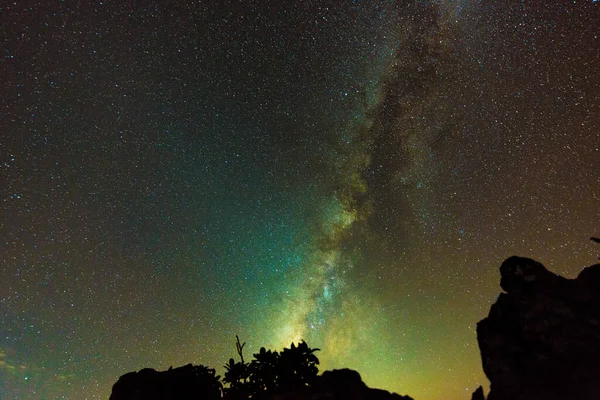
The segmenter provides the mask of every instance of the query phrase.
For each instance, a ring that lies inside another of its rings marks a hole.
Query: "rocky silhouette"
[[[484,371],[491,383],[488,400],[565,400],[579,400],[600,399],[600,264],[585,268],[576,279],[567,279],[549,271],[541,264],[531,259],[513,256],[507,259],[500,267],[502,293],[490,310],[489,316],[478,323],[477,334]]]
[[[484,392],[482,386],[479,386],[472,395],[472,396],[471,400],[485,400]]]
[[[160,372],[149,368],[143,369],[138,372],[130,372],[120,377],[113,387],[110,400],[200,400],[216,400],[221,399],[221,390],[222,386],[214,370],[201,365],[197,366],[189,364],[185,366]]]
[[[325,371],[318,379],[314,388],[304,395],[296,398],[304,400],[312,399],[361,400],[413,400],[410,396],[404,396],[379,389],[369,388],[362,380],[360,374],[356,371],[348,369],[341,369],[339,370]]]

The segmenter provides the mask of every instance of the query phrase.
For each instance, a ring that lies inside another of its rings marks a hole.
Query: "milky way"
[[[499,295],[499,263],[513,254],[535,258],[557,273],[572,277],[596,260],[600,251],[588,238],[598,234],[600,202],[600,2],[531,2],[441,1],[342,2],[334,7],[321,2],[223,2],[218,6],[192,2],[164,3],[149,1],[109,4],[105,2],[11,5],[1,8],[2,43],[0,143],[0,391],[2,399],[106,398],[119,375],[146,367],[163,369],[192,362],[219,369],[235,352],[235,335],[246,341],[248,354],[263,346],[279,349],[301,339],[320,349],[321,369],[348,367],[358,370],[367,384],[412,396],[416,399],[467,399],[476,387],[487,382],[480,365],[474,327]]]

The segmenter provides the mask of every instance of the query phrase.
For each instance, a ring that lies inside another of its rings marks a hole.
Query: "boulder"
[[[314,386],[298,391],[276,394],[269,398],[273,400],[414,400],[408,396],[403,396],[380,389],[369,388],[362,380],[360,374],[356,371],[350,369],[326,370],[317,380]]]
[[[221,399],[221,386],[218,376],[215,376],[215,370],[202,366],[195,366],[190,364],[166,371],[161,372],[148,368],[143,369],[137,372],[131,372],[121,376],[113,386],[110,400],[217,400]]]
[[[472,395],[471,400],[485,400],[484,392],[482,386],[479,386]]]
[[[487,400],[560,400],[578,400],[600,398],[600,265],[594,265],[583,270],[576,279],[566,279],[547,270],[542,264],[531,259],[513,256],[507,259],[500,268],[502,292],[491,309],[488,316],[477,324],[477,335],[484,371],[491,383],[491,389]]]
[[[362,380],[360,374],[356,371],[349,369],[341,369],[337,370],[324,371],[317,384],[310,392],[312,392],[305,399],[311,399],[368,400],[413,400],[411,397],[389,392],[381,389],[369,388]]]

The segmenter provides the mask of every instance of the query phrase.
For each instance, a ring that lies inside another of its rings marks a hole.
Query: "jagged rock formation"
[[[143,369],[138,372],[131,372],[121,376],[113,386],[110,400],[200,400],[221,400],[221,384],[218,376],[215,376],[215,370],[202,366],[195,366],[189,363],[188,365],[160,372],[149,368]]]
[[[550,272],[541,264],[533,260],[514,256],[506,260],[500,268],[502,293],[491,309],[488,317],[478,323],[477,334],[484,371],[492,384],[488,400],[577,400],[600,399],[600,264],[585,268],[576,279],[570,280]]]
[[[360,374],[356,371],[348,369],[325,371],[319,378],[314,388],[311,388],[304,393],[289,396],[283,395],[282,399],[287,399],[310,400],[314,399],[351,400],[413,400],[410,396],[404,396],[379,389],[369,388],[362,380]]]
[[[479,386],[473,394],[471,400],[485,400],[484,392],[482,386]]]
[[[113,387],[110,400],[176,400],[221,399],[221,386],[214,377],[214,370],[207,370],[213,373],[206,374],[207,368],[202,366],[193,366],[189,365],[167,371],[159,372],[149,368],[123,375]],[[314,385],[298,391],[272,394],[267,393],[259,398],[267,400],[393,400],[414,400],[408,396],[403,396],[383,390],[370,388],[363,382],[359,373],[349,369],[342,369],[324,372],[316,381]],[[223,399],[229,399],[226,394]]]

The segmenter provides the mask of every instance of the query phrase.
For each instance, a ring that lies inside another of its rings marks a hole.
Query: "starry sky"
[[[589,237],[600,233],[600,1],[399,0],[395,1],[43,1],[23,0],[0,5],[0,391],[2,399],[106,399],[119,375],[146,367],[160,369],[192,363],[212,366],[222,373],[225,361],[235,354],[235,334],[247,343],[247,358],[262,346],[279,349],[301,339],[320,349],[321,369],[348,367],[359,371],[368,385],[410,395],[418,400],[467,399],[478,385],[485,384],[474,330],[500,292],[498,265],[513,254],[535,258],[556,272],[572,278],[600,255]]]

